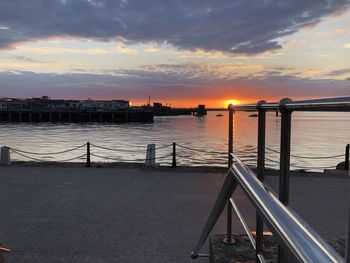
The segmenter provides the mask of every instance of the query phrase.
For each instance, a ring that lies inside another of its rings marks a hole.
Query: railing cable
[[[345,155],[343,154],[335,155],[331,156],[327,156],[313,157],[305,156],[295,155],[291,154],[290,156],[295,158],[312,159],[326,159],[333,158],[342,157]],[[266,149],[272,152],[277,153],[279,154],[280,152],[276,150],[266,147]]]
[[[193,151],[201,152],[206,153],[222,154],[227,154],[227,152],[210,151],[209,151],[202,149],[193,148],[181,145],[177,143],[176,145],[181,148],[187,149]]]
[[[18,152],[15,150],[11,148],[10,148],[12,152],[13,152],[21,156],[34,161],[41,162],[68,162],[73,160],[80,159],[87,156],[86,155],[86,154],[68,159],[60,160],[48,160],[40,159],[32,157],[29,156],[22,153]]]
[[[50,152],[46,153],[40,152],[31,152],[18,149],[10,147],[8,147],[10,150],[22,153],[33,155],[54,155],[61,154],[77,150],[78,149],[82,148],[86,146],[86,142],[85,144],[75,147],[71,149],[66,150],[57,152]]]

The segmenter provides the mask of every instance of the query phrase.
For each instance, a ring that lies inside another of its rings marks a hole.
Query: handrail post
[[[229,103],[228,107],[229,113],[229,128],[228,149],[228,167],[230,168],[233,162],[233,158],[231,154],[233,153],[233,116],[234,112],[233,105]],[[235,242],[234,238],[232,236],[232,205],[230,201],[228,201],[227,206],[227,228],[226,235],[223,241],[226,244],[234,244]]]
[[[345,163],[344,170],[349,170],[349,160],[350,148],[350,144],[347,144],[345,150]]]
[[[231,154],[233,153],[233,116],[234,112],[233,105],[231,104],[228,105],[229,115],[229,127],[228,150],[228,168],[230,168],[233,162],[233,158]]]
[[[281,113],[281,124],[280,159],[280,168],[279,191],[279,199],[284,205],[288,205],[289,201],[289,171],[290,167],[291,135],[291,119],[292,111],[285,109],[285,104],[291,102],[291,99],[286,98],[279,101],[279,109]],[[281,248],[279,246],[278,255],[278,262],[286,262],[285,256]]]
[[[257,176],[260,181],[264,182],[265,164],[265,149],[266,127],[266,111],[260,106],[267,102],[263,101],[260,101],[257,103],[258,115],[258,142],[257,151],[258,149],[257,158]],[[259,255],[263,255],[263,236],[264,224],[262,218],[256,212],[256,262],[260,262]]]
[[[87,150],[86,163],[86,167],[91,167],[90,152],[90,142],[87,142]]]
[[[172,161],[172,168],[176,168],[177,167],[176,158],[176,144],[177,143],[173,142],[173,146]]]

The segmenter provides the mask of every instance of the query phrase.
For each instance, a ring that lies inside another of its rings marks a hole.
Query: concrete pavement
[[[11,166],[13,167],[0,167],[0,198],[1,202],[0,225],[0,242],[14,251],[7,256],[7,262],[132,262],[193,262],[189,255],[200,233],[223,182],[224,174],[184,171],[173,169],[157,170],[109,168],[37,167]],[[345,235],[347,218],[348,182],[347,178],[293,177],[291,181],[291,206],[324,237],[335,238]],[[249,218],[248,223],[254,228],[254,212],[243,193],[239,190],[234,196],[244,214]],[[225,215],[223,214],[213,233],[225,233]],[[275,189],[278,183],[277,177],[267,176],[267,182]],[[234,230],[239,232],[243,231],[234,218]],[[207,259],[198,259],[197,262],[207,262]],[[207,253],[207,247],[202,252]]]

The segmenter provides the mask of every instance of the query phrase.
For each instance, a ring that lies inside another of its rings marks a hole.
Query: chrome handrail
[[[289,207],[282,204],[275,195],[266,188],[263,183],[258,180],[253,172],[237,159],[231,167],[229,172],[237,181],[257,211],[278,241],[279,245],[283,246],[283,251],[288,252],[301,262],[343,262],[344,259],[326,242],[305,222],[292,211]]]
[[[196,258],[200,249],[208,236],[230,198],[237,185],[241,187],[258,213],[275,237],[279,244],[287,254],[286,255],[292,256],[301,262],[342,262],[345,260],[306,223],[299,217],[287,206],[280,202],[276,196],[257,178],[255,174],[236,157],[230,168],[218,197],[195,248],[191,254],[192,258]]]
[[[350,97],[333,98],[293,101],[287,98],[283,99],[278,102],[268,103],[264,101],[260,101],[256,104],[229,105],[229,123],[228,158],[229,170],[222,188],[199,239],[191,255],[193,259],[199,257],[198,253],[227,204],[227,227],[225,243],[233,244],[227,240],[232,237],[232,206],[235,208],[235,204],[230,202],[232,193],[239,183],[244,190],[256,209],[256,237],[254,246],[256,251],[256,260],[263,263],[263,235],[264,223],[268,225],[277,238],[280,244],[278,251],[278,259],[283,260],[284,256],[292,255],[302,262],[341,262],[345,260],[330,246],[288,207],[289,199],[289,178],[291,143],[291,127],[293,111],[350,111]],[[253,172],[232,155],[233,151],[233,111],[258,111],[258,138],[257,179]],[[263,184],[265,169],[265,147],[266,111],[277,111],[281,112],[281,132],[279,170],[279,200]],[[346,262],[350,262],[350,222],[348,228],[348,235],[346,247]],[[238,217],[247,232],[248,228],[239,211],[235,209]],[[348,158],[344,161],[348,163]]]
[[[262,101],[257,104],[240,104],[231,106],[233,110],[238,111],[255,111],[260,109],[267,111],[287,110],[296,111],[350,111],[350,97],[338,97],[336,98],[329,98],[319,99],[305,100],[293,101],[289,99],[284,99],[279,102],[275,102],[269,103]]]

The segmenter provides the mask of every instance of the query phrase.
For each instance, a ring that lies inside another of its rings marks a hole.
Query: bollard
[[[86,163],[86,167],[91,167],[90,152],[90,142],[87,142],[87,148]]]
[[[0,164],[3,166],[9,166],[11,164],[10,149],[10,148],[6,146],[2,146],[4,147],[1,147],[1,157]]]
[[[148,144],[147,147],[145,163],[145,166],[151,167],[155,167],[156,165],[156,160],[155,162],[156,155],[155,148],[155,144]]]
[[[177,167],[176,158],[176,144],[177,143],[173,142],[173,147],[172,162],[172,168],[176,168]]]
[[[349,170],[349,159],[350,145],[348,144],[346,145],[345,154],[345,163],[344,170]]]

